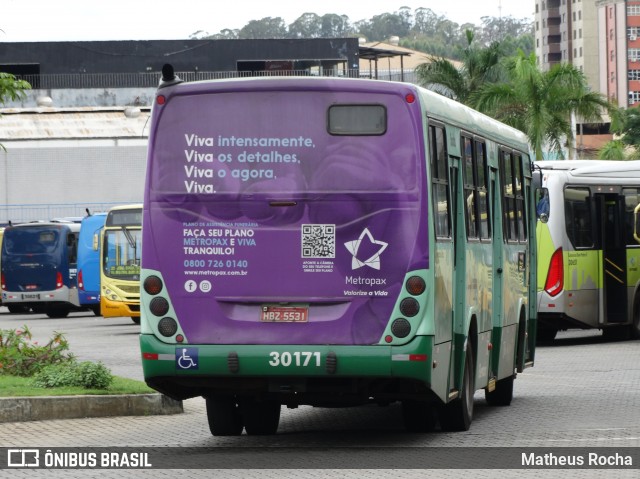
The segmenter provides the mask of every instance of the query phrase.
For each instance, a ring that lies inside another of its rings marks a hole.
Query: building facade
[[[535,34],[536,54],[540,68],[545,71],[550,69],[554,65],[562,63],[571,63],[584,73],[590,86],[595,90],[599,91],[599,44],[596,0],[536,0],[535,9]]]
[[[616,101],[619,107],[630,107],[640,104],[640,1],[608,0],[599,0],[597,4],[598,8],[598,24],[602,42],[599,56],[600,74],[600,91]]]

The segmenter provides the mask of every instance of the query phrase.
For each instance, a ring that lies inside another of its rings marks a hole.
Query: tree
[[[640,107],[633,107],[622,111],[623,111],[619,128],[617,132],[622,135],[622,140],[625,144],[633,147],[638,151],[640,148]]]
[[[613,140],[606,143],[598,152],[598,159],[603,160],[622,160],[626,159],[625,145],[623,141],[619,140]]]
[[[640,107],[633,107],[628,109],[621,108],[617,108],[610,110],[611,124],[610,131],[616,134],[620,137],[606,143],[598,152],[598,158],[607,160],[640,159]]]
[[[298,39],[305,38],[317,38],[321,36],[322,24],[320,16],[314,13],[305,13],[288,26],[289,37]]]
[[[204,38],[223,39],[234,40],[239,38],[239,30],[235,29],[224,29],[219,32],[220,33]]]
[[[356,23],[356,27],[361,35],[362,34],[371,41],[386,41],[392,36],[396,36],[403,37],[407,35],[410,30],[411,26],[406,16],[398,13],[384,13],[373,17],[368,21],[361,21]]]
[[[284,20],[280,17],[266,17],[262,19],[250,21],[246,26],[240,29],[238,37],[240,39],[272,39],[287,38],[287,28]]]
[[[438,15],[428,8],[420,7],[415,10],[415,16],[413,30],[416,34],[419,34],[431,36],[435,35],[438,23],[446,20],[446,17]]]
[[[4,105],[7,100],[16,101],[14,100],[22,99],[26,96],[25,91],[31,89],[31,85],[26,81],[17,79],[14,75],[8,73],[0,72],[0,106]],[[4,149],[4,145],[0,144],[0,148]]]
[[[545,72],[539,71],[534,53],[526,56],[521,50],[517,56],[509,58],[506,65],[508,80],[504,83],[485,84],[473,100],[472,106],[497,119],[522,131],[528,136],[530,145],[537,160],[543,160],[543,153],[547,147],[563,159],[566,145],[572,143],[574,136],[572,128],[572,115],[577,115],[585,121],[600,121],[603,110],[608,110],[612,107],[604,96],[590,90],[586,78],[582,72],[571,64],[558,64]]]
[[[420,65],[416,69],[418,80],[421,85],[459,102],[470,105],[474,96],[485,83],[498,81],[501,76],[500,62],[501,56],[500,44],[496,42],[485,48],[478,48],[472,45],[474,38],[474,33],[470,30],[466,30],[467,45],[462,54],[462,63],[458,66],[451,61],[443,57],[431,57],[431,61]]]
[[[336,38],[349,36],[354,34],[353,28],[351,27],[348,16],[344,15],[326,14],[321,17],[321,36],[324,38]]]
[[[512,37],[517,38],[523,35],[534,35],[533,22],[529,19],[516,19],[510,16],[504,17],[495,17],[485,16],[481,18],[482,24],[478,32],[477,40],[480,44],[487,45],[496,41],[502,41],[507,37]]]
[[[0,105],[4,105],[7,100],[15,101],[15,100],[24,98],[26,90],[32,89],[30,85],[27,81],[17,79],[14,75],[7,73],[0,72]]]

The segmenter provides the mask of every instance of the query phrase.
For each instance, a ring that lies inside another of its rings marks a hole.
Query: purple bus
[[[528,267],[533,256],[531,174],[526,136],[454,102],[410,84],[339,78],[258,78],[185,83],[180,81],[167,66],[153,106],[143,213],[141,317],[141,350],[145,380],[151,387],[175,399],[205,396],[210,430],[214,435],[275,434],[282,405],[345,406],[401,402],[408,430],[468,430],[473,414],[473,393],[483,387],[491,404],[509,404],[516,372],[533,363],[535,319],[530,299],[535,293],[535,268]],[[511,192],[504,201],[498,187]],[[470,173],[474,179],[469,186],[464,174]]]

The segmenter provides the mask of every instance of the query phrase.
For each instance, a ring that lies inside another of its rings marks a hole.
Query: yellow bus
[[[121,317],[130,316],[135,323],[140,323],[140,290],[139,286],[140,272],[142,204],[132,204],[112,207],[107,215],[101,241],[102,246],[100,255],[101,287],[100,303],[103,317]]]

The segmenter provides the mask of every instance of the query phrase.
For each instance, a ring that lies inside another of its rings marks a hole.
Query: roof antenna
[[[179,83],[183,82],[175,73],[174,67],[170,64],[163,64],[162,71],[162,75],[159,87],[160,88]]]
[[[93,215],[91,213],[89,209],[90,208],[86,208],[85,210],[88,217]]]

